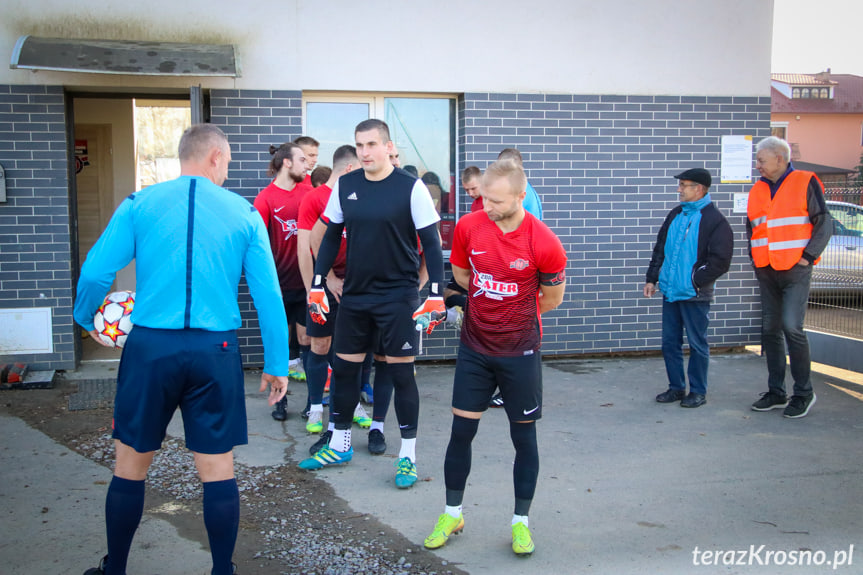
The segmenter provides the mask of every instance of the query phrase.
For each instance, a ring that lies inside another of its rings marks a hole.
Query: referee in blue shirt
[[[178,406],[182,412],[187,447],[192,451],[203,485],[203,515],[213,559],[212,575],[229,575],[236,572],[231,560],[239,526],[239,495],[233,467],[233,446],[248,443],[242,366],[236,331],[242,325],[237,299],[240,276],[244,272],[259,318],[265,350],[261,392],[270,387],[269,402],[273,406],[287,391],[288,356],[279,352],[288,348],[287,322],[267,233],[258,212],[246,199],[221,187],[227,176],[231,153],[225,134],[212,124],[199,124],[186,129],[179,143],[181,177],[137,191],[122,202],[82,267],[73,316],[100,343],[92,320],[118,270],[135,258],[137,279],[136,300],[131,318],[135,326],[128,336],[120,364],[114,412],[116,465],[106,500],[107,554],[97,568],[88,569],[84,575],[125,574],[130,545],[143,513],[146,476],[156,450],[161,446],[167,426]]]

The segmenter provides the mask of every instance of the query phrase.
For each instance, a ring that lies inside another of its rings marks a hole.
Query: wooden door
[[[82,266],[87,255],[107,225],[114,210],[111,129],[111,124],[76,124],[74,132],[76,147],[76,177],[78,212],[78,231],[79,261]]]

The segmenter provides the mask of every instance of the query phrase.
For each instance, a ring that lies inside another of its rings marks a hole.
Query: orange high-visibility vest
[[[813,172],[794,170],[788,174],[772,199],[769,184],[760,180],[751,188],[748,198],[748,216],[752,230],[750,242],[752,258],[755,266],[759,268],[769,266],[776,270],[782,271],[791,269],[800,259],[811,238],[812,226],[809,216],[807,200],[808,185],[812,177],[818,178]]]

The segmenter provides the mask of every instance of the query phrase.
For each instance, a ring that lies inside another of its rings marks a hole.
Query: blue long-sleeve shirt
[[[264,345],[265,372],[276,376],[288,374],[288,326],[271,249],[265,228],[259,214],[248,201],[202,177],[182,176],[177,179],[152,186],[131,195],[120,204],[104,232],[89,253],[81,271],[74,310],[75,321],[88,330],[94,329],[93,318],[116,274],[134,258],[136,262],[136,300],[131,319],[135,325],[161,329],[201,329],[211,331],[235,330],[242,325],[237,298],[240,278],[244,271],[258,313]]]
[[[543,218],[543,212],[541,202],[536,191],[528,181],[526,188],[526,195],[522,205],[524,209],[542,221]]]

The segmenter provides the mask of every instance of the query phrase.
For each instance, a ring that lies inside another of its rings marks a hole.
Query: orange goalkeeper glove
[[[447,313],[446,308],[442,297],[428,297],[424,303],[416,309],[411,318],[417,322],[417,331],[425,329],[427,334],[431,334],[434,328],[439,324],[446,320]]]
[[[310,290],[307,301],[309,315],[314,322],[324,326],[327,320],[326,315],[330,311],[328,299],[319,279],[321,276],[316,276],[315,286]]]

